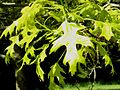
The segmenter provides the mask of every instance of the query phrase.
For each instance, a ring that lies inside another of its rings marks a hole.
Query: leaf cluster
[[[59,87],[54,82],[54,78],[57,77],[57,80],[61,83],[59,84],[64,84],[64,78],[61,74],[61,72],[65,73],[64,69],[59,65],[59,61],[63,58],[63,63],[64,65],[68,64],[69,66],[69,72],[70,72],[72,76],[76,74],[78,68],[79,68],[81,74],[82,72],[81,67],[78,67],[78,62],[79,63],[83,65],[87,68],[87,70],[91,71],[96,68],[101,67],[101,62],[105,62],[104,63],[105,66],[110,65],[112,68],[112,73],[114,73],[114,68],[109,54],[109,50],[107,48],[108,44],[111,43],[112,40],[119,44],[120,38],[119,33],[120,35],[119,27],[120,29],[120,23],[119,25],[120,19],[120,13],[119,15],[120,10],[117,8],[109,5],[106,7],[99,6],[100,0],[96,3],[91,0],[62,0],[58,1],[50,0],[37,0],[28,6],[27,6],[21,10],[22,16],[15,21],[8,27],[5,29],[1,36],[1,39],[3,36],[7,37],[8,35],[10,36],[9,41],[10,39],[11,43],[6,49],[6,63],[8,63],[10,59],[8,58],[14,58],[15,53],[16,53],[14,49],[15,45],[16,45],[25,50],[25,52],[23,56],[16,62],[22,62],[20,69],[17,71],[21,70],[24,65],[27,65],[36,64],[36,72],[40,78],[40,79],[44,81],[44,71],[41,67],[41,63],[44,62],[47,57],[52,54],[56,52],[60,47],[64,46],[66,47],[65,51],[65,55],[60,54],[62,55],[61,56],[51,67],[51,69],[48,75],[50,80],[50,85],[48,89],[53,90]],[[35,52],[39,51],[39,53]],[[45,53],[48,52],[48,54]]]

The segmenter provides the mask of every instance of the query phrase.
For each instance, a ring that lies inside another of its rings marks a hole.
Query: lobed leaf
[[[89,37],[79,35],[76,33],[79,29],[80,30],[84,28],[81,24],[81,26],[76,25],[78,24],[73,23],[69,23],[66,21],[64,21],[59,28],[60,29],[65,33],[59,38],[53,42],[53,45],[50,51],[50,53],[54,52],[60,47],[63,45],[65,45],[67,49],[67,50],[63,63],[66,64],[68,62],[70,66],[69,72],[70,71],[72,75],[74,75],[76,71],[76,66],[77,62],[80,62],[80,59],[76,48],[76,44],[80,44],[84,46],[89,46],[93,47],[93,45],[89,38]]]
[[[106,23],[104,24],[103,25],[102,32],[100,36],[103,36],[109,41],[112,36],[114,36],[114,34],[112,32],[112,26],[111,28],[110,24]]]
[[[114,68],[111,60],[109,56],[109,55],[106,54],[103,58],[104,60],[105,58],[105,66],[110,65],[112,68],[111,72],[114,73]]]
[[[36,71],[37,75],[41,78],[42,81],[44,81],[44,72],[40,66],[40,60],[39,59],[37,60]]]
[[[58,80],[61,85],[65,85],[64,78],[61,74],[62,71],[64,73],[63,67],[62,69],[58,63],[55,63],[51,68],[50,72],[49,73],[50,80],[52,77],[53,81],[53,82],[49,83],[51,84],[49,85],[54,84],[54,76],[55,78],[56,76]],[[48,87],[51,88],[51,87],[52,86]]]

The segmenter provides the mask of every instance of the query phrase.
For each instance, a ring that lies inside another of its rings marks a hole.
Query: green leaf
[[[27,63],[25,64],[30,65],[30,61],[32,60],[28,57],[29,53],[32,57],[35,57],[34,50],[36,49],[32,46],[28,48],[23,58],[22,57],[23,63]]]
[[[0,38],[4,36],[4,34],[6,38],[9,32],[10,36],[12,36],[13,31],[14,33],[15,24],[13,23],[5,29],[0,37]]]
[[[55,85],[54,78],[55,77],[50,77],[50,81],[49,90],[60,90],[59,86],[56,84]]]
[[[100,56],[105,56],[103,55],[107,54],[107,52],[100,44],[96,44],[98,45],[99,53],[100,51]]]
[[[86,65],[86,62],[84,57],[83,56],[84,48],[80,48],[82,49],[78,50],[79,58],[79,62],[85,65]]]
[[[49,75],[50,79],[52,77],[57,77],[58,80],[61,85],[65,85],[64,78],[61,74],[61,72],[65,73],[64,72],[63,68],[60,67],[58,63],[55,63],[51,68],[50,73],[49,71]]]
[[[6,64],[10,63],[10,61],[9,52],[7,52],[5,56],[5,62]]]
[[[105,64],[106,66],[110,64],[111,66],[111,62],[112,63],[110,58],[106,53],[105,56],[102,58],[105,59]]]
[[[5,50],[7,50],[7,53],[6,54],[10,56],[12,58],[14,58],[14,43],[12,43],[12,44],[8,46]]]
[[[107,3],[109,1],[107,0],[96,0],[100,3]]]
[[[37,60],[36,71],[37,75],[41,78],[42,81],[44,81],[44,72],[40,66],[40,60],[39,59]]]
[[[32,45],[30,48],[29,46],[27,53],[29,54],[33,57],[35,57],[35,52],[34,51],[35,49]]]
[[[61,22],[61,18],[57,16],[57,14],[55,12],[51,11],[50,10],[49,15],[59,22]],[[58,15],[59,15],[59,14],[58,13]]]
[[[39,54],[39,59],[42,61],[40,62],[44,61],[45,57],[47,57],[46,53],[46,49],[50,46],[48,44],[44,44],[42,48],[41,46],[41,50],[43,48],[42,52]]]
[[[24,7],[21,11],[22,15],[23,14],[27,13],[30,9],[30,8],[31,7],[28,6]]]
[[[78,64],[78,68],[77,66],[78,70],[78,74],[79,73],[77,76],[81,78],[85,78],[88,77],[89,72],[82,68],[79,62]]]
[[[34,34],[29,35],[25,35],[27,36],[25,37],[18,43],[20,47],[21,46],[23,46],[26,42],[25,49],[26,51],[29,46],[30,42],[32,42],[32,40],[37,36],[34,32]]]
[[[38,54],[35,60],[30,63],[30,65],[34,63],[38,60],[40,60],[42,63],[47,56],[46,53],[46,49],[50,46],[48,44],[44,44],[43,46],[38,49],[35,50],[43,50],[39,53],[41,54]]]
[[[27,63],[25,64],[29,65],[31,60],[32,59],[28,58],[28,53],[26,53],[22,59],[24,63]]]
[[[111,72],[114,73],[114,68],[111,60],[109,56],[109,55],[106,54],[103,58],[104,60],[105,58],[105,66],[110,65],[112,68]]]
[[[77,13],[72,12],[74,13],[68,13],[69,17],[70,18],[74,21],[78,20],[79,21],[84,21],[84,20],[81,16],[76,14]]]
[[[112,36],[114,36],[114,34],[113,34],[111,25],[108,23],[104,23],[103,25],[102,32],[100,36],[103,36],[109,41]]]
[[[12,36],[14,37],[10,37],[9,40],[13,42],[11,43],[13,43],[16,44],[14,43],[18,44],[19,42],[19,36]]]

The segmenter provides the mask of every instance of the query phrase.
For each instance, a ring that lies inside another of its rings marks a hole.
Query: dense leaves
[[[60,47],[64,46],[66,47],[65,51],[65,55],[61,55],[61,57],[52,65],[50,70],[48,74],[48,78],[50,79],[50,84],[49,89],[52,90],[57,90],[59,86],[60,85],[64,85],[64,78],[61,73],[66,73],[59,63],[62,57],[63,61],[64,66],[65,65],[69,64],[69,71],[73,77],[77,71],[77,69],[82,70],[80,65],[79,67],[77,63],[81,63],[85,68],[87,68],[92,71],[94,69],[101,66],[100,62],[104,62],[104,66],[110,65],[112,68],[112,73],[114,73],[114,68],[109,54],[109,50],[107,47],[110,42],[111,44],[111,40],[115,40],[116,41],[114,42],[119,44],[120,39],[119,34],[120,33],[119,29],[120,27],[119,22],[120,18],[119,9],[116,8],[109,5],[105,7],[102,6],[102,3],[107,3],[107,0],[96,0],[99,2],[93,2],[89,0],[62,0],[58,1],[50,0],[36,0],[36,1],[25,7],[21,10],[22,16],[15,21],[9,26],[5,29],[1,36],[1,39],[4,35],[5,37],[10,36],[9,41],[10,39],[11,43],[6,49],[6,56],[5,60],[7,64],[10,60],[10,57],[14,59],[15,53],[16,53],[14,49],[15,45],[16,45],[21,48],[25,51],[24,55],[17,61],[17,64],[20,64],[20,69],[17,71],[21,70],[24,65],[27,65],[36,64],[36,72],[42,81],[44,81],[44,73],[45,73],[42,67],[41,68],[41,63],[45,61],[45,59],[49,59],[48,57],[57,52],[57,51]],[[59,85],[54,82],[56,77],[59,82]],[[46,62],[48,63],[52,62],[51,60],[50,62]],[[39,50],[39,53],[35,53],[38,52]],[[112,13],[114,12],[115,14]],[[81,76],[83,75],[78,75]]]

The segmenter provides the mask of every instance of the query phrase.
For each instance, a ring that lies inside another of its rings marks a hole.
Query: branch
[[[110,0],[106,3],[108,4],[106,4],[102,7],[104,8],[110,5],[114,7],[120,7],[120,4],[112,3],[111,4],[111,0]]]
[[[110,5],[111,0],[110,0],[107,2],[108,3],[104,5],[103,8],[108,7],[106,6]]]
[[[120,4],[110,3],[110,5],[116,7],[120,7]]]

